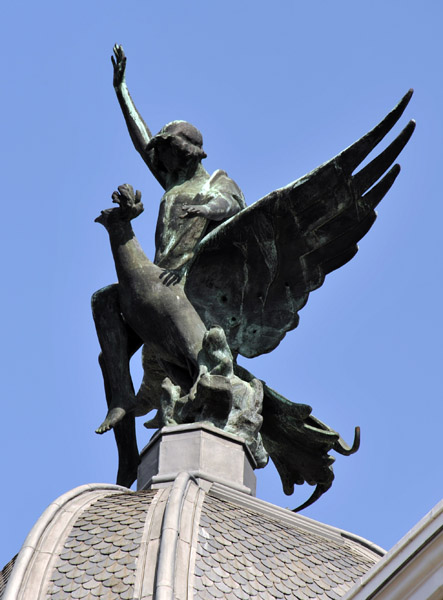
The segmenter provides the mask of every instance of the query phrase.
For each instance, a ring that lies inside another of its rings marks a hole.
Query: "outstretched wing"
[[[411,89],[393,110],[372,130],[340,154],[300,179],[269,194],[221,225],[204,238],[198,247],[186,281],[186,293],[207,326],[218,324],[225,330],[231,349],[247,357],[258,356],[275,348],[287,332],[298,325],[298,312],[305,304],[311,291],[321,286],[327,274],[348,262],[358,250],[357,243],[369,230],[376,218],[375,207],[391,187],[400,170],[399,165],[395,165],[386,173],[412,135],[416,123],[412,120],[389,146],[358,172],[353,173],[362,162],[398,121],[413,94]]]

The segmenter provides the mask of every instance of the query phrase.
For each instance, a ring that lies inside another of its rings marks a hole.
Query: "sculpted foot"
[[[98,429],[96,429],[96,433],[101,434],[105,433],[111,429],[119,422],[123,419],[126,414],[126,410],[120,407],[116,407],[109,410],[105,419]]]

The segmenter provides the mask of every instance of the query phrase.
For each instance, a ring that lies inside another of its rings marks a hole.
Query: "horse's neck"
[[[111,246],[118,278],[121,281],[130,277],[134,270],[150,262],[144,253],[133,231],[130,221],[121,221],[123,222],[113,223],[108,229]]]

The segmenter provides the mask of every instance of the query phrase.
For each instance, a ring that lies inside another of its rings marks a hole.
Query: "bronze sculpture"
[[[353,176],[353,172],[397,122],[411,97],[411,90],[381,123],[342,153],[302,178],[246,207],[242,192],[223,170],[210,176],[200,163],[205,156],[201,133],[189,123],[174,120],[153,136],[135,107],[125,83],[126,58],[121,46],[114,46],[114,86],[133,144],[164,189],[156,232],[156,254],[153,264],[140,253],[129,221],[141,212],[140,193],[135,194],[130,186],[121,186],[112,198],[120,207],[103,212],[98,219],[110,232],[114,255],[126,252],[125,260],[115,259],[120,282],[99,291],[93,297],[93,314],[102,351],[100,357],[109,412],[97,432],[101,434],[113,427],[119,451],[118,484],[131,485],[139,462],[133,418],[156,408],[160,412],[147,426],[162,426],[173,413],[188,422],[208,417],[200,401],[198,414],[183,408],[190,399],[194,402],[197,382],[201,377],[203,344],[213,324],[222,328],[227,341],[224,358],[232,353],[233,375],[248,385],[258,381],[234,361],[238,353],[250,358],[272,350],[298,322],[298,312],[305,304],[311,291],[321,286],[326,275],[349,261],[357,251],[356,244],[372,226],[376,216],[374,208],[390,188],[400,170],[397,164],[387,172],[413,133],[413,120],[381,154]],[[333,479],[331,449],[346,455],[358,450],[359,432],[350,448],[337,433],[311,415],[311,407],[290,402],[263,384],[261,437],[255,438],[257,462],[267,462],[261,450],[261,439],[280,473],[285,493],[292,494],[294,485],[306,482],[317,486],[304,508],[330,487]],[[129,371],[129,358],[143,344],[144,380],[136,396]],[[211,421],[228,425],[228,412],[221,419]],[[174,296],[180,306],[174,306]]]

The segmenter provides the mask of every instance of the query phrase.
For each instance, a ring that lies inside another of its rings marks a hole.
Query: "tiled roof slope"
[[[66,600],[86,598],[92,600],[176,600],[224,598],[228,600],[258,599],[305,599],[338,600],[381,557],[368,542],[361,542],[350,535],[217,484],[199,486],[188,473],[181,473],[172,483],[161,489],[133,492],[117,486],[91,485],[73,490],[50,506],[30,533],[11,573],[2,600]]]
[[[298,599],[339,600],[368,569],[373,566],[379,557],[372,555],[360,546],[345,539],[332,539],[311,532],[296,522],[292,525],[284,523],[255,511],[241,508],[232,503],[208,496],[203,504],[200,522],[194,584],[196,599],[223,598],[227,600],[274,599]]]
[[[140,552],[140,545],[146,517],[146,511],[155,492],[128,493],[108,495],[95,501],[79,516],[66,539],[51,575],[47,596],[48,600],[62,600],[70,597],[78,599],[90,597],[102,597],[129,600],[133,599],[133,591],[137,558]]]

